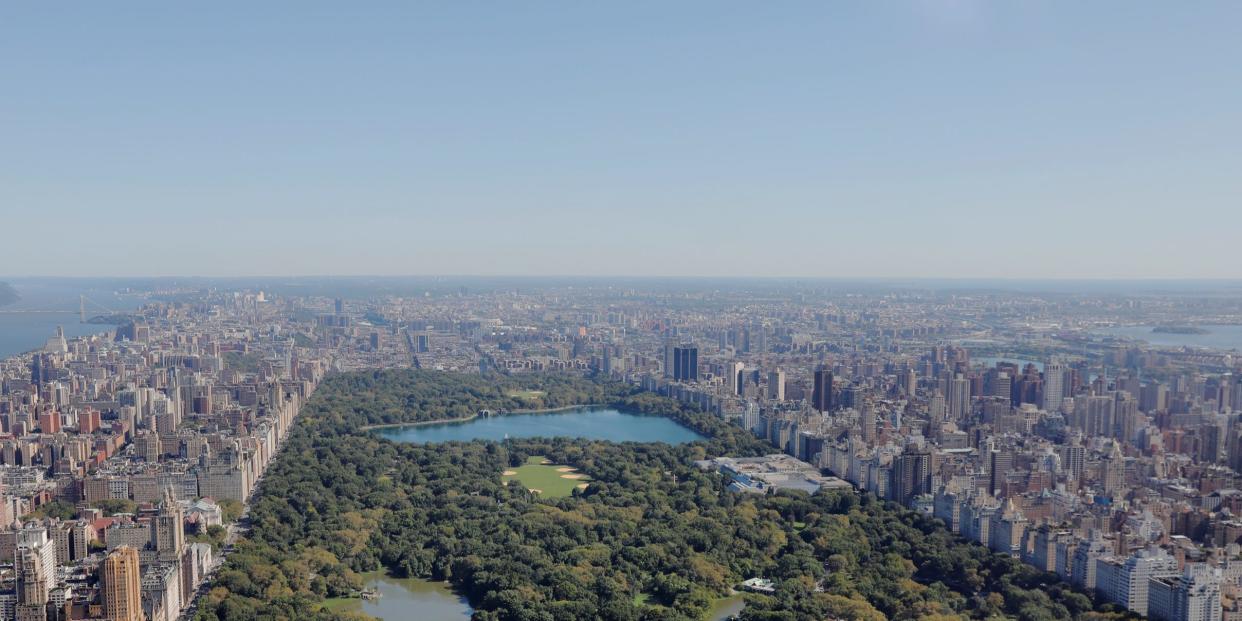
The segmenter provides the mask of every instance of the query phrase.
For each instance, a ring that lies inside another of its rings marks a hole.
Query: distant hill
[[[14,303],[21,299],[20,297],[16,292],[7,282],[0,282],[0,306],[3,306]]]

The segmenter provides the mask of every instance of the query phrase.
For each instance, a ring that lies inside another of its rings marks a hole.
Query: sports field
[[[569,496],[576,487],[584,489],[590,477],[577,473],[573,468],[548,463],[546,459],[540,456],[527,458],[526,464],[515,469],[506,470],[502,474],[502,480],[507,483],[515,480],[527,488],[538,493],[543,497],[555,498]]]
[[[546,393],[545,391],[535,390],[512,390],[507,393],[509,397],[522,399],[527,401],[536,400],[543,397]]]

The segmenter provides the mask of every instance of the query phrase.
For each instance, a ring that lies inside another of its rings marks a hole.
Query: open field
[[[546,391],[536,390],[512,390],[507,393],[509,397],[522,399],[525,400],[534,400],[539,399],[546,395]]]
[[[582,474],[566,474],[574,469],[563,466],[552,465],[544,458],[540,456],[535,456],[527,459],[526,464],[515,469],[507,470],[502,474],[502,481],[509,482],[515,480],[527,488],[532,490],[538,490],[541,496],[551,498],[569,496],[575,488],[584,488],[585,484],[581,481],[590,478]]]

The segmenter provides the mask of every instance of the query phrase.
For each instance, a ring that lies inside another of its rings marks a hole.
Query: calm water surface
[[[738,594],[731,597],[716,599],[708,613],[707,619],[710,621],[723,621],[741,613],[745,605],[745,602],[742,595]]]
[[[109,289],[61,279],[33,280],[32,279],[8,280],[21,299],[13,304],[0,306],[0,359],[43,347],[49,337],[53,335],[57,326],[63,326],[67,338],[98,334],[112,330],[116,326],[80,323],[79,310],[79,295],[86,295],[89,301],[86,309],[88,318],[111,312],[126,312],[138,307],[144,299],[136,295],[120,295]]]
[[[474,611],[465,598],[453,592],[446,583],[414,579],[393,578],[380,572],[363,574],[369,578],[366,584],[369,588],[377,589],[382,596],[376,601],[356,599],[345,600],[336,610],[358,612],[388,621],[468,621]]]
[[[447,583],[415,579],[394,578],[381,572],[362,574],[367,579],[366,586],[378,590],[381,596],[378,600],[372,601],[357,599],[342,600],[331,608],[336,611],[360,612],[387,621],[465,621],[470,620],[473,610],[466,598],[452,591]],[[722,621],[741,612],[745,604],[741,595],[737,595],[716,600],[706,616],[707,621]]]
[[[704,439],[701,435],[667,418],[633,414],[606,407],[580,407],[556,412],[506,415],[475,419],[465,422],[383,428],[373,431],[386,438],[401,442],[422,443],[485,440],[499,441],[508,438],[551,437],[570,437],[621,442],[629,441],[646,442],[686,443]]]
[[[32,350],[42,348],[48,339],[54,335],[57,326],[63,326],[66,339],[111,331],[116,326],[80,323],[78,312],[52,313],[31,313],[18,311],[16,312],[0,312],[0,358],[5,358]]]
[[[1205,325],[1200,327],[1208,331],[1208,334],[1188,334],[1154,333],[1151,326],[1138,326],[1118,327],[1103,329],[1100,333],[1127,338],[1143,340],[1155,346],[1174,347],[1186,346],[1227,350],[1232,349],[1242,350],[1242,325]]]

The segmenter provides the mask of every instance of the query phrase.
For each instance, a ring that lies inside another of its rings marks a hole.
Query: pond
[[[576,407],[555,411],[480,417],[465,421],[376,428],[372,432],[397,442],[426,443],[484,440],[500,441],[509,438],[552,437],[569,437],[620,442],[630,441],[681,444],[705,439],[702,435],[668,418],[630,413],[607,407]]]
[[[465,598],[453,592],[446,583],[414,579],[395,578],[380,572],[371,572],[363,575],[366,579],[366,586],[379,591],[380,597],[373,601],[351,598],[332,599],[325,602],[325,607],[337,612],[360,612],[387,621],[468,621],[474,611]]]
[[[745,602],[741,594],[739,594],[715,600],[707,615],[708,621],[724,621],[740,614],[745,606]]]
[[[394,578],[381,571],[362,573],[367,587],[378,591],[381,596],[372,602],[355,598],[336,598],[327,600],[323,606],[335,612],[361,612],[384,621],[468,621],[474,613],[466,598],[452,591],[447,583],[415,579]],[[745,602],[739,594],[715,600],[706,617],[707,621],[724,621],[741,612]]]

